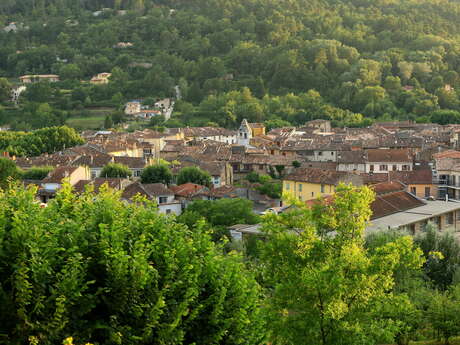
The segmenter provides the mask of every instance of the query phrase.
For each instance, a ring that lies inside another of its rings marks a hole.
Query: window
[[[403,165],[402,168],[403,171],[409,171],[410,170],[410,166],[408,165]]]
[[[298,187],[298,191],[301,192],[302,192],[302,184],[299,184]]]
[[[392,168],[393,171],[397,171],[398,169],[397,170],[397,165],[393,165]]]
[[[166,209],[165,213],[166,211],[166,214],[171,214],[171,209]]]
[[[245,164],[244,166],[244,170],[250,170],[251,168],[252,167],[248,164]]]
[[[286,190],[290,190],[290,184],[289,183],[285,183],[285,188]]]
[[[138,177],[141,176],[141,171],[139,170],[135,170],[134,176]]]
[[[97,177],[97,172],[95,171],[91,171],[91,178],[94,179]]]
[[[425,187],[425,197],[430,197],[431,195],[431,188],[429,187]]]
[[[460,211],[455,212],[457,213],[457,220],[460,221]]]
[[[447,224],[452,225],[454,222],[454,214],[455,213],[451,212],[447,214]]]
[[[299,199],[301,202],[302,200],[302,196],[300,194]]]
[[[414,195],[416,195],[416,187],[411,187],[411,193]]]
[[[247,139],[247,133],[244,133],[244,139]]]
[[[334,152],[331,152],[331,156],[335,155],[334,154]]]
[[[322,183],[321,186],[321,193],[325,193],[325,187]]]
[[[323,152],[322,153],[321,151],[317,153],[319,154],[317,155],[322,156]]]
[[[372,173],[374,170],[374,165],[370,165],[369,169]]]
[[[314,197],[314,192],[311,192],[311,196]]]
[[[260,165],[258,166],[259,170],[263,170],[263,165]]]
[[[380,165],[379,169],[381,170],[379,171],[388,171],[388,165]]]
[[[159,197],[159,204],[162,204],[167,203],[167,197],[162,196],[164,197]]]

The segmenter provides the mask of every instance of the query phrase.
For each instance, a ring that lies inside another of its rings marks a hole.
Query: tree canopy
[[[213,244],[208,235],[197,226],[192,232],[185,226],[175,222],[174,218],[158,215],[155,204],[143,199],[126,205],[114,192],[104,188],[96,195],[89,191],[79,195],[72,193],[70,185],[66,185],[45,209],[35,202],[35,189],[18,187],[0,193],[0,266],[1,294],[0,333],[9,344],[24,344],[33,339],[43,344],[57,344],[70,335],[79,343],[122,344],[172,343],[177,344],[261,344],[265,338],[260,303],[260,289],[253,276],[245,267],[238,255],[222,255],[220,248]]]
[[[129,99],[150,99],[179,96],[172,124],[201,125],[211,122],[227,127],[234,127],[244,117],[253,122],[265,122],[269,128],[297,124],[313,118],[331,119],[338,125],[365,126],[376,119],[423,119],[440,110],[460,111],[460,80],[458,72],[460,49],[459,37],[460,3],[453,1],[412,1],[314,0],[310,1],[238,0],[226,2],[220,0],[179,2],[171,0],[106,0],[73,2],[69,0],[42,0],[31,3],[25,0],[4,0],[0,6],[0,15],[4,23],[15,23],[0,31],[0,72],[3,77],[14,78],[26,74],[59,74],[61,81],[56,83],[37,83],[29,86],[20,100],[20,111],[9,111],[0,120],[21,128],[26,124],[34,128],[65,123],[68,117],[77,116],[83,107],[110,105],[118,109]],[[79,82],[102,72],[112,72],[110,82],[105,85],[93,85]],[[0,82],[0,101],[7,101],[11,82],[3,78]],[[110,125],[108,115],[106,127]]]
[[[117,163],[110,163],[106,165],[105,165],[101,171],[100,176],[106,178],[126,178],[132,176],[132,173],[130,169],[125,165]]]
[[[414,246],[412,238],[408,236],[398,238],[394,241],[386,244],[371,252],[364,247],[364,230],[371,214],[369,206],[373,199],[373,193],[368,187],[358,188],[343,185],[338,187],[332,204],[317,204],[311,209],[299,203],[294,210],[278,215],[268,215],[264,227],[267,233],[268,244],[263,248],[262,260],[266,263],[264,276],[272,296],[269,301],[269,328],[273,342],[293,344],[366,344],[387,343],[393,341],[399,326],[382,315],[379,306],[390,307],[396,297],[391,293],[395,282],[394,273],[401,264],[408,269],[419,269],[423,263],[422,251]],[[407,297],[399,295],[398,305],[411,304]]]
[[[162,183],[168,185],[171,183],[173,176],[171,171],[166,164],[158,164],[152,165],[147,167],[143,169],[141,176],[141,183]]]
[[[211,177],[208,172],[204,171],[197,167],[194,166],[182,168],[179,172],[177,176],[177,184],[180,185],[188,182],[197,184],[210,187],[211,183]]]

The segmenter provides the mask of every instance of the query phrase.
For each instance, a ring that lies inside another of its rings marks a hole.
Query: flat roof
[[[380,229],[397,228],[422,221],[447,213],[460,209],[460,202],[448,201],[427,201],[427,204],[419,207],[414,208],[376,219],[372,221],[366,229],[366,232],[372,232]]]
[[[242,233],[251,234],[260,234],[264,233],[259,229],[261,228],[261,224],[247,225],[249,224],[238,224],[231,226],[227,229]]]

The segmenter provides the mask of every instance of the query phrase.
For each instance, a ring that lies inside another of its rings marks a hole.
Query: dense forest
[[[158,1],[146,0],[82,1],[58,0],[5,0],[0,3],[0,20],[6,27],[0,34],[0,75],[7,78],[0,82],[0,97],[6,98],[3,90],[20,75],[31,73],[55,73],[61,75],[61,82],[34,88],[28,91],[23,101],[23,108],[13,116],[29,119],[38,115],[33,127],[62,124],[74,109],[96,104],[111,104],[120,107],[129,99],[175,96],[175,86],[179,85],[182,96],[170,125],[201,125],[210,123],[233,128],[244,116],[253,121],[272,121],[277,124],[300,124],[312,118],[328,118],[338,125],[361,126],[369,124],[373,119],[409,119],[424,122],[432,120],[440,123],[460,122],[459,77],[460,59],[460,4],[456,1],[349,0],[294,0],[286,1],[264,0]],[[112,72],[111,84],[103,86],[89,86],[80,82],[100,72]],[[15,23],[17,30],[6,29],[11,22]],[[129,46],[117,45],[130,42]]]

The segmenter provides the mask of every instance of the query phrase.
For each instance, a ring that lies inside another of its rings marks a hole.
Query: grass
[[[97,115],[95,116],[83,117],[79,117],[69,118],[66,122],[67,125],[74,128],[79,130],[92,129],[99,129],[103,127],[105,116],[106,115]]]
[[[78,130],[97,129],[101,129],[104,124],[105,116],[112,113],[116,109],[105,107],[100,107],[96,108],[89,108],[85,109],[89,112],[89,116],[84,116],[70,117],[66,122],[67,125],[74,128]]]

